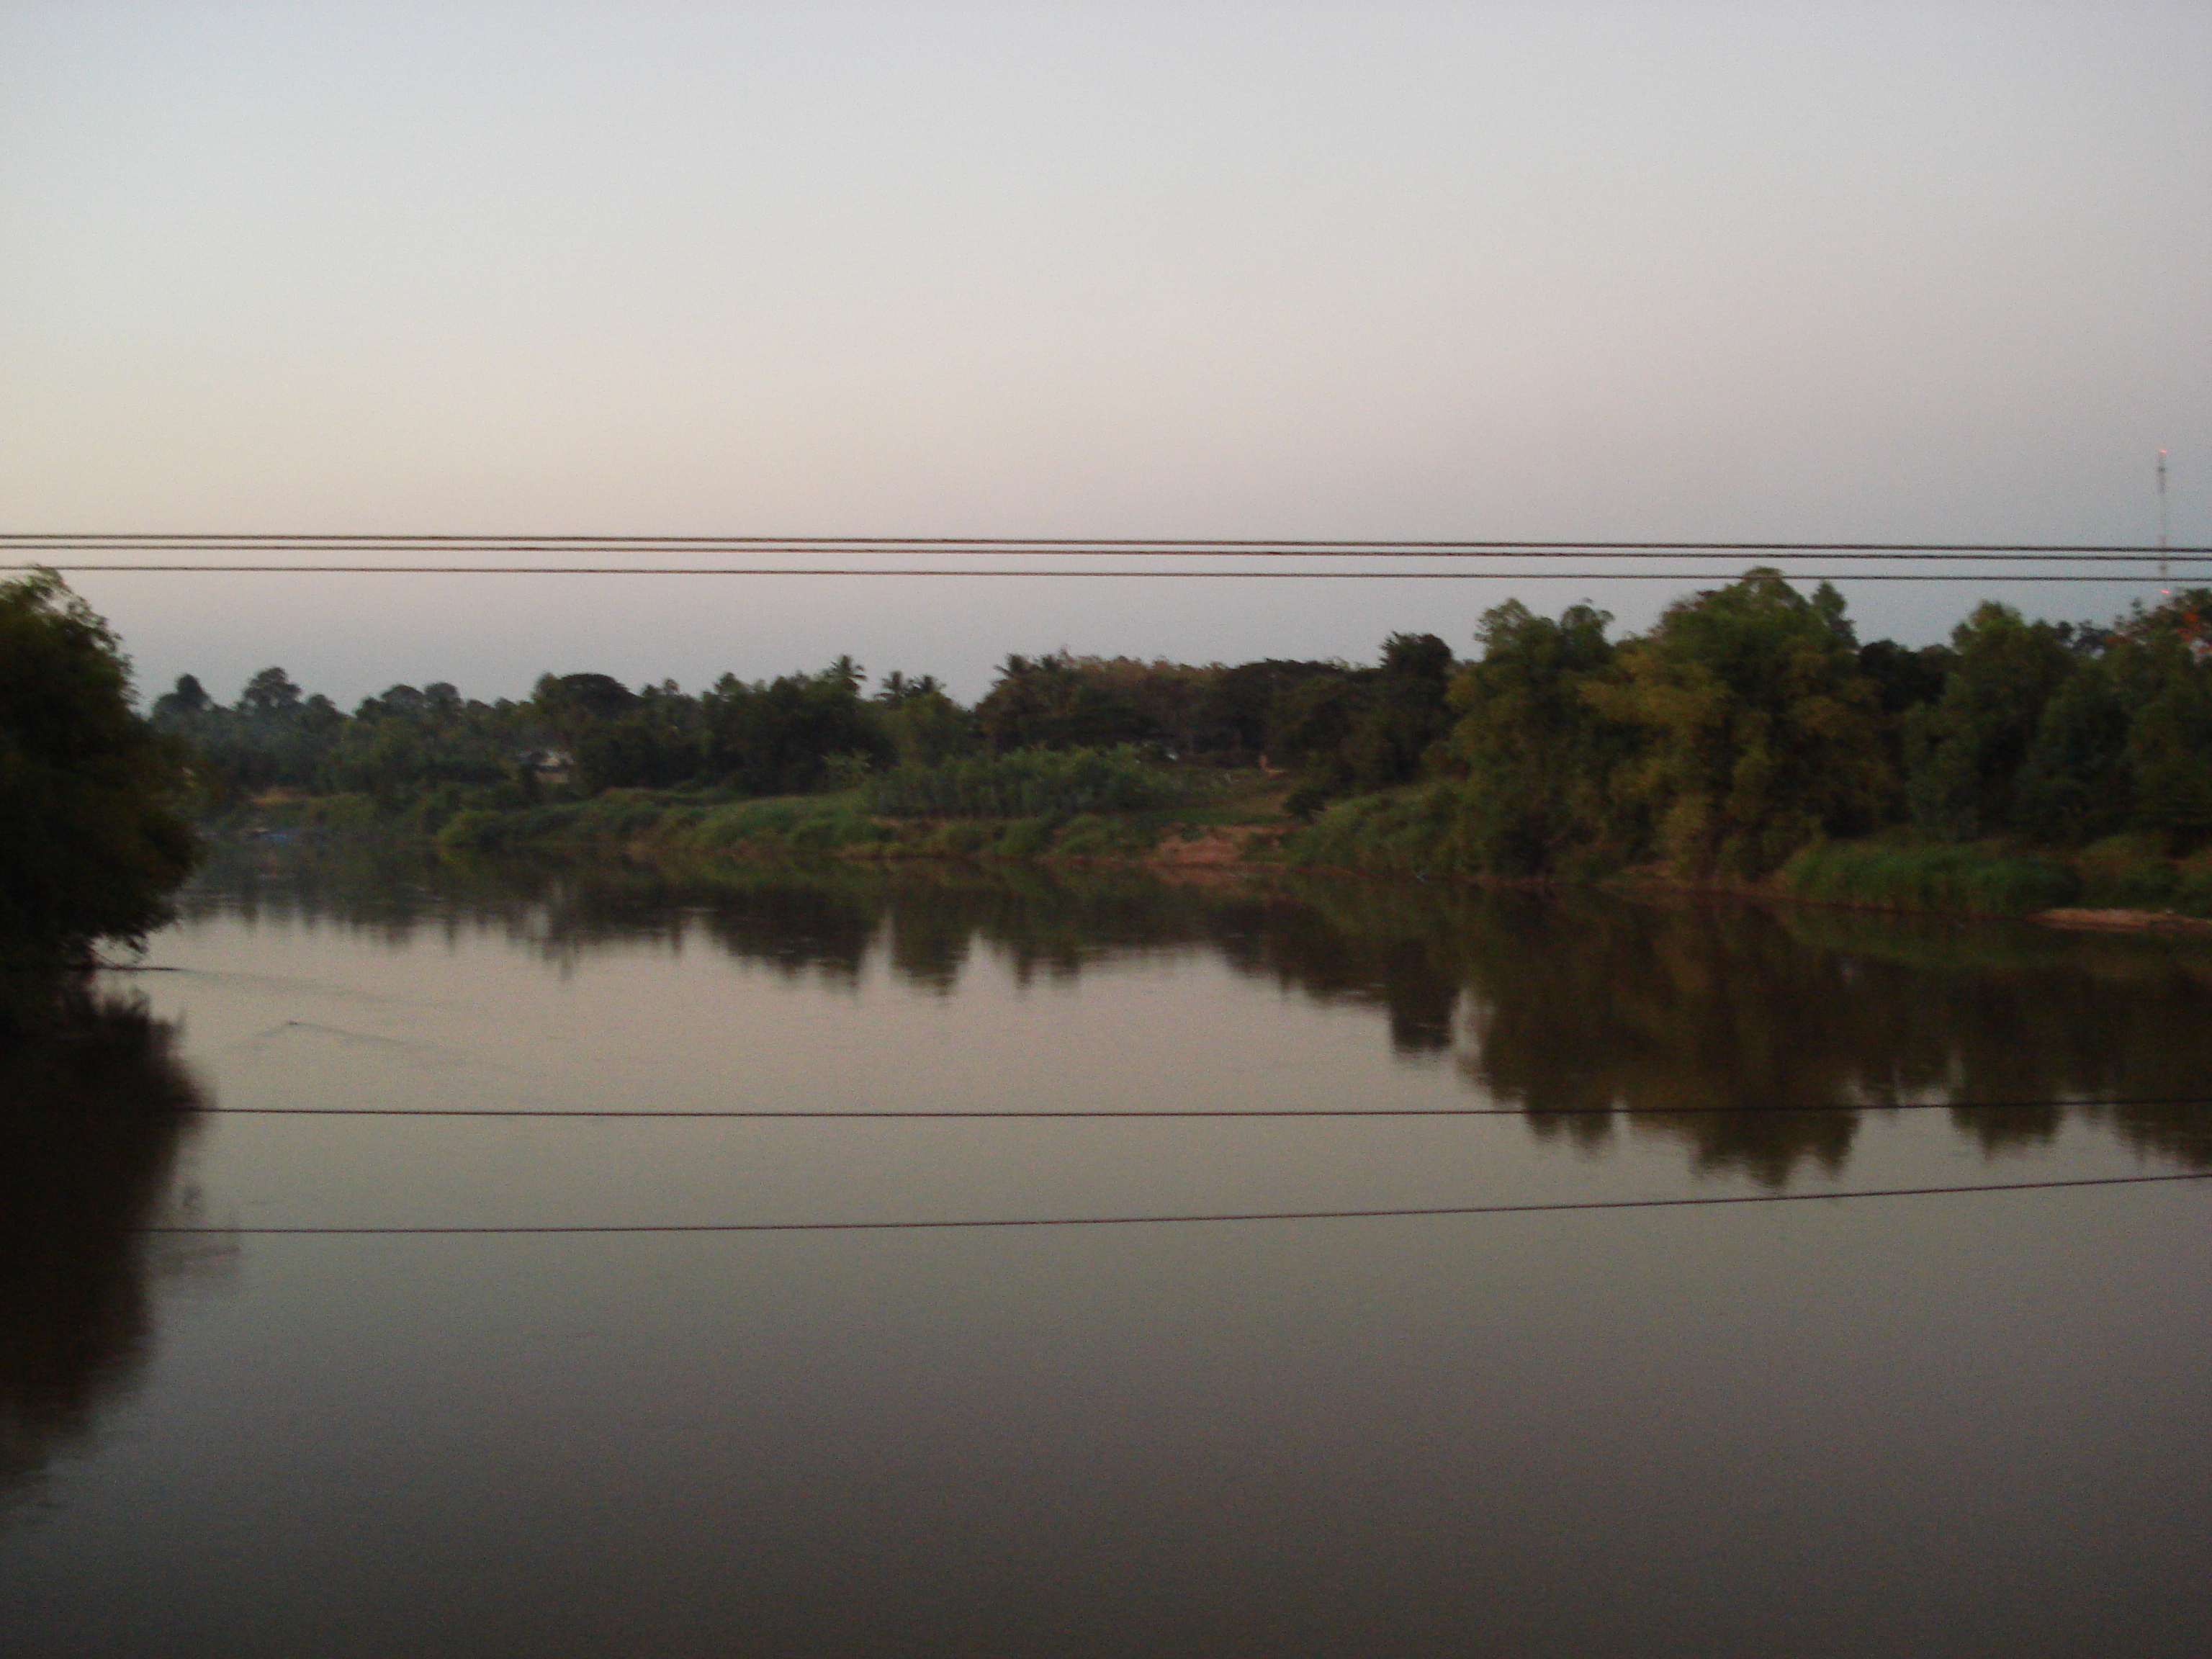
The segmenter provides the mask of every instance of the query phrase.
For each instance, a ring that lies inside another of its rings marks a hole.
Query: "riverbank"
[[[1825,842],[1806,848],[1784,866],[1773,879],[1781,892],[1796,898],[1903,910],[1994,915],[2029,915],[2060,925],[2104,927],[2212,927],[2212,860],[2203,853],[2176,860],[2141,837],[2118,836],[2076,851],[2057,851],[2002,842],[1934,846],[1893,836],[1853,842]]]
[[[417,815],[382,814],[364,797],[264,797],[221,830],[245,839],[386,838],[420,842],[453,854],[623,851],[650,856],[824,857],[856,861],[955,860],[1127,866],[1227,874],[1268,870],[1405,877],[1496,885],[1702,892],[1914,915],[2031,918],[2075,928],[2212,932],[2212,853],[2175,860],[2142,837],[2117,837],[2072,852],[1999,842],[1960,845],[1919,842],[1902,835],[1814,843],[1762,879],[1688,878],[1659,866],[1590,860],[1540,877],[1512,877],[1468,867],[1459,841],[1460,804],[1452,785],[1430,785],[1341,802],[1307,823],[1286,814],[1283,783],[1262,773],[1204,773],[1155,798],[1168,803],[1121,811],[1061,811],[985,816],[902,816],[884,812],[869,790],[738,799],[690,791],[609,790],[587,799],[454,811],[432,828]]]
[[[2050,849],[2009,838],[1969,843],[1932,842],[1894,830],[1857,841],[1820,841],[1802,849],[1770,874],[1757,878],[1700,876],[1587,854],[1532,880],[1537,884],[1699,890],[1911,914],[2045,918],[2067,926],[2193,928],[2212,916],[2212,848],[2175,859],[2152,836],[2119,835],[2078,849]],[[1471,868],[1464,838],[1467,813],[1456,784],[1443,781],[1339,803],[1285,842],[1285,857],[1297,866],[1511,883],[1523,878]]]
[[[866,860],[960,860],[1220,869],[1276,860],[1283,837],[1297,827],[1283,811],[1284,785],[1262,773],[1219,772],[1190,775],[1181,790],[1161,793],[1162,804],[1102,811],[1046,811],[954,816],[905,816],[883,812],[866,788],[801,796],[740,799],[691,791],[608,790],[592,797],[512,807],[467,807],[433,821],[416,811],[380,811],[366,797],[269,794],[210,829],[220,839],[252,841],[389,841],[428,845],[454,854],[623,851],[643,854],[780,858],[799,856]]]

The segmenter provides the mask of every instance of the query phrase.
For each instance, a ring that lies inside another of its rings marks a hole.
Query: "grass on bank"
[[[1802,850],[1778,872],[1777,886],[1793,896],[1818,901],[2000,915],[2023,915],[2079,903],[2083,886],[2071,866],[2052,857],[1977,845],[1926,845],[1875,842],[1816,843]]]
[[[1385,870],[1419,875],[1462,873],[1457,832],[1462,811],[1458,786],[1448,781],[1414,786],[1380,794],[1356,797],[1332,805],[1284,842],[1286,861],[1308,867]]]
[[[238,827],[331,838],[430,840],[452,852],[574,851],[616,847],[750,856],[1097,861],[1142,861],[1170,842],[1226,825],[1283,826],[1280,782],[1257,774],[1152,765],[1127,750],[981,757],[861,776],[838,793],[745,799],[708,789],[610,790],[586,799],[525,804],[501,792],[449,792],[390,810],[363,795],[265,798]],[[1908,911],[2008,916],[2063,908],[2132,909],[2212,918],[2212,848],[2178,860],[2149,837],[2118,836],[2071,854],[2001,842],[1934,845],[1894,832],[1864,841],[1819,842],[1802,849],[1765,884],[1778,896]],[[1479,876],[1467,854],[1460,784],[1442,781],[1341,801],[1279,839],[1264,836],[1246,852],[1250,862],[1449,878]],[[1595,860],[1554,872],[1566,884],[1637,884],[1638,871]]]
[[[697,791],[609,790],[588,799],[520,807],[471,806],[453,812],[435,832],[436,843],[449,849],[482,851],[638,845],[672,851],[883,858],[1141,859],[1173,835],[1192,837],[1215,825],[1266,822],[1280,811],[1268,781],[1256,775],[1157,766],[1125,750],[979,757],[858,777],[848,788],[815,795],[740,799]]]
[[[1769,891],[1797,899],[1923,912],[2009,916],[2066,908],[2167,912],[2190,917],[2212,917],[2212,848],[2178,860],[2152,837],[2120,835],[2073,853],[2001,842],[1932,844],[1895,832],[1864,841],[1818,842],[1802,848],[1766,881]],[[1458,785],[1446,781],[1339,802],[1284,841],[1282,858],[1292,866],[1479,878],[1486,873],[1470,860],[1462,829],[1466,818]],[[1653,872],[1594,858],[1554,871],[1553,878],[1567,885],[1641,885]]]
[[[860,799],[872,811],[884,817],[935,819],[979,818],[1018,819],[1147,812],[1193,804],[1211,793],[1218,778],[1205,779],[1188,769],[1178,769],[1147,763],[1131,748],[1110,750],[1026,750],[960,758],[931,765],[909,763],[869,778],[860,787]]]
[[[1997,915],[2028,915],[2060,908],[2163,911],[2191,917],[2212,917],[2212,855],[2175,860],[2142,837],[2115,836],[2070,855],[2000,843],[1936,845],[1888,839],[1815,844],[1801,851],[1778,874],[1776,885],[1787,895],[1820,901]]]

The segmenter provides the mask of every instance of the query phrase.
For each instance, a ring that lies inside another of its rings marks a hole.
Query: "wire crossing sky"
[[[706,537],[249,535],[139,534],[34,535],[0,533],[0,550],[67,558],[86,555],[337,551],[357,555],[388,551],[449,554],[560,553],[606,556],[635,552],[981,555],[988,556],[1283,558],[1557,558],[1595,552],[1619,558],[1674,559],[1686,553],[1745,552],[1784,559],[1816,555],[1842,558],[2142,563],[2212,556],[2212,547],[2106,544],[1784,542],[1321,540],[960,538]],[[67,570],[484,570],[509,569],[532,574],[585,567],[308,566],[264,562],[253,565],[151,564],[141,562],[56,565]],[[607,567],[659,574],[682,568]]]
[[[2155,545],[2165,451],[2168,540],[2201,552],[2212,524],[2212,13],[2199,4],[1848,4],[1011,3],[140,6],[32,0],[0,15],[0,531],[460,535],[487,523],[542,541],[622,525],[625,549],[753,526],[803,537],[1461,542]],[[514,696],[544,670],[700,682],[815,667],[842,653],[980,691],[1000,657],[1054,648],[1196,660],[1373,654],[1390,630],[1432,630],[1464,651],[1480,611],[1510,596],[1553,612],[1603,578],[1583,564],[1471,582],[813,582],[534,586],[457,575],[431,589],[336,575],[314,586],[87,571],[76,585],[118,626],[149,690],[193,671],[221,695],[272,661],[343,701],[401,679]],[[2009,581],[1997,567],[1984,582],[1882,582],[1850,590],[1863,635],[1938,638],[1982,596],[2065,618],[2109,618],[2146,591],[2141,580]],[[1717,567],[1675,580],[1606,580],[1604,600],[1632,628]]]
[[[103,564],[60,566],[61,573],[252,575],[507,576],[686,577],[804,577],[1049,579],[1327,580],[1504,580],[1510,578],[1500,570],[1289,570],[1058,568],[982,568],[807,566],[692,567],[264,565]],[[1990,582],[1990,573],[1959,569],[1908,572],[1857,570],[1791,571],[1800,582]],[[1638,580],[1724,584],[1736,577],[1734,570],[1694,571],[1647,569],[1535,573],[1543,580],[1598,583]],[[2130,576],[2111,573],[2005,573],[2009,582],[2112,583],[2127,580],[2155,584],[2164,579],[2149,570]],[[41,567],[21,564],[0,568],[33,571]]]

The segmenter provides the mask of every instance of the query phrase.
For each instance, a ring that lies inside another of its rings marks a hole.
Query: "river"
[[[2203,1655],[2212,1642],[2212,1181],[1824,1199],[1814,1195],[2205,1173],[2212,1097],[2212,947],[2196,941],[1752,907],[1342,882],[1165,883],[1133,873],[481,864],[273,850],[227,854],[82,1031],[6,1056],[0,1090],[0,1653],[45,1656],[1342,1655]],[[819,1229],[818,1224],[988,1221],[1068,1224]]]

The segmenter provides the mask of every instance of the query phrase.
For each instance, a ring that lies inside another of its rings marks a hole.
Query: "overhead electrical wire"
[[[983,1109],[673,1109],[567,1108],[208,1107],[195,1109],[191,1115],[242,1116],[623,1121],[987,1121],[1416,1119],[1475,1117],[1538,1118],[1572,1116],[1689,1116],[1914,1111],[2007,1111],[2212,1107],[2212,1097],[2160,1097],[2099,1100],[2034,1099],[1984,1102],[1823,1103],[1789,1105],[1372,1108]]]
[[[222,1225],[152,1224],[131,1230],[139,1233],[169,1236],[264,1237],[481,1237],[932,1231],[1430,1218],[1701,1207],[2139,1186],[2212,1180],[2212,1171],[2173,1174],[2068,1178],[2041,1181],[1805,1192],[1470,1205],[1127,1215],[753,1223],[392,1225]]]
[[[1504,575],[1572,580],[1729,580],[1741,573],[1677,568],[1686,557],[1748,553],[1774,559],[2001,565],[2194,563],[2212,560],[2212,548],[2103,544],[2015,543],[1233,538],[313,534],[179,532],[0,532],[0,551],[56,556],[108,555],[46,566],[64,574],[617,576],[826,576],[1235,580],[1480,580]],[[880,555],[986,557],[1285,560],[1308,565],[1297,570],[1041,568],[852,565],[264,562],[177,562],[179,554],[242,552],[365,555],[376,553],[602,556],[678,552],[848,559]],[[1952,580],[1984,579],[1986,573],[1917,569],[1908,572],[1792,571],[1799,580]],[[1585,558],[1663,562],[1659,571],[1497,569],[1501,562]],[[1373,571],[1310,568],[1311,561],[1482,560],[1483,568]],[[2049,574],[2003,571],[2008,579],[2054,581],[2164,580],[2162,571]],[[143,556],[131,562],[117,562],[118,553]],[[0,568],[40,568],[28,561]]]
[[[1625,571],[1399,570],[1383,571],[1300,568],[1296,570],[896,568],[833,567],[680,567],[100,564],[0,565],[0,570],[53,569],[59,574],[471,575],[635,577],[836,577],[995,579],[1075,579],[1335,580],[1538,580],[1584,581],[1662,580],[1729,581],[1742,575],[1739,571],[1640,570]],[[1954,570],[1885,571],[1793,571],[1784,573],[1791,580],[1843,582],[1974,581],[2005,580],[2067,583],[2161,582],[2169,580],[2155,572],[2076,573]]]
[[[1595,552],[1662,557],[1692,553],[1759,552],[1878,556],[2048,556],[2067,557],[2106,556],[2135,559],[2212,555],[2212,547],[2117,544],[1629,540],[1154,538],[1151,538],[703,536],[541,536],[106,532],[47,534],[0,532],[0,547],[15,550],[220,550],[244,547],[374,550],[480,549],[503,551],[683,549],[696,550],[902,551],[1209,556],[1541,556]]]

